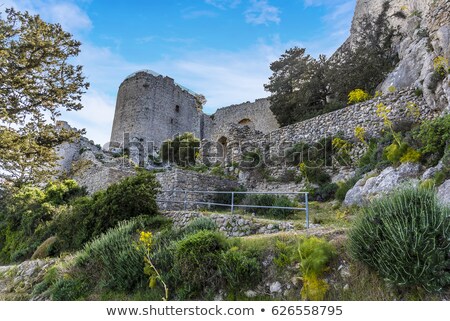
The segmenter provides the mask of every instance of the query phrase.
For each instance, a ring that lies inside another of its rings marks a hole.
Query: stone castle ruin
[[[200,160],[212,172],[212,168],[220,164],[226,177],[234,176],[238,183],[250,190],[269,191],[289,191],[303,188],[294,181],[284,179],[299,169],[286,162],[286,152],[297,143],[315,144],[326,138],[339,136],[353,144],[350,156],[353,162],[362,156],[367,146],[355,138],[355,128],[362,128],[368,137],[380,137],[385,126],[377,113],[377,106],[381,104],[390,108],[389,118],[395,124],[406,124],[434,118],[450,112],[450,79],[449,75],[432,90],[430,86],[433,80],[435,58],[440,56],[450,61],[450,2],[446,0],[401,0],[393,2],[388,15],[389,23],[403,35],[393,40],[401,61],[378,88],[383,92],[382,96],[281,128],[270,108],[270,100],[262,99],[221,108],[212,115],[207,115],[202,111],[203,97],[176,83],[173,79],[148,70],[139,71],[126,78],[120,86],[118,92],[109,152],[83,137],[75,143],[64,143],[57,151],[62,158],[58,166],[91,192],[102,189],[128,175],[133,175],[132,167],[135,163],[150,169],[157,165],[152,157],[158,156],[163,142],[185,132],[193,133],[201,141]],[[228,184],[215,177],[196,172],[177,169],[175,174],[173,170],[162,171],[156,175],[163,186],[170,189],[217,190]],[[358,0],[350,37],[334,55],[344,55],[347,47],[357,40],[358,18],[367,13],[378,15],[385,0]],[[326,168],[334,182],[346,180],[354,174],[355,170],[351,163]],[[261,172],[240,166],[256,154],[264,161]],[[130,166],[126,157],[120,157],[127,148],[132,162]],[[419,115],[412,114],[408,107],[413,106]],[[265,179],[263,174],[272,178],[271,182]],[[391,87],[395,88],[394,92],[389,92]],[[405,14],[406,18],[397,18]]]
[[[145,154],[152,154],[158,151],[164,141],[173,138],[177,135],[187,132],[193,133],[198,139],[222,143],[227,141],[226,135],[231,126],[248,126],[257,131],[267,133],[280,127],[270,109],[270,105],[268,99],[259,99],[252,103],[248,102],[219,109],[216,113],[210,116],[202,112],[202,96],[197,94],[178,84],[171,78],[163,76],[149,70],[143,70],[132,74],[123,81],[119,88],[111,136],[111,148],[126,148],[138,146]]]

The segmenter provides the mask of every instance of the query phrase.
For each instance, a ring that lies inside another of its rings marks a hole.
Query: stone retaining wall
[[[257,234],[270,234],[277,233],[281,231],[289,231],[294,230],[294,225],[292,222],[284,221],[270,221],[258,219],[247,219],[239,215],[235,215],[215,214],[207,215],[197,212],[190,212],[181,211],[177,212],[166,212],[165,215],[173,220],[174,226],[180,228],[184,227],[197,218],[208,217],[216,223],[220,231],[221,231],[230,237],[239,237]]]

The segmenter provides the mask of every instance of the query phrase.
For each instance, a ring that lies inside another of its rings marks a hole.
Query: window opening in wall
[[[248,125],[252,123],[252,121],[250,119],[246,118],[243,119],[237,123],[240,125]]]
[[[222,136],[222,137],[218,139],[217,152],[217,157],[222,159],[221,160],[224,162],[226,157],[227,152],[227,148],[228,140],[226,137]]]
[[[178,105],[175,106],[175,111],[178,112],[180,112],[180,106]]]

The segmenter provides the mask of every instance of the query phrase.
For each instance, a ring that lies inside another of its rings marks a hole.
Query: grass
[[[310,224],[319,224],[323,226],[349,227],[352,219],[354,217],[356,210],[355,208],[342,208],[340,203],[328,202],[319,202],[313,201],[309,203]],[[241,209],[234,210],[234,215],[239,215],[245,219],[265,224],[269,224],[280,221],[288,221],[293,223],[296,229],[304,229],[306,218],[306,213],[302,210],[295,211],[293,215],[287,219],[284,220],[268,218],[264,218],[259,216],[255,216]],[[209,216],[215,214],[228,215],[232,216],[229,209],[224,209],[223,211],[219,210],[212,211],[204,210],[199,211],[204,215]]]

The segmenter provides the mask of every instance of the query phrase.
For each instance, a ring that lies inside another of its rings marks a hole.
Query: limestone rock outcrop
[[[418,164],[406,163],[397,168],[389,167],[385,169],[378,175],[374,177],[366,178],[359,180],[352,189],[347,192],[344,202],[344,204],[348,206],[353,205],[362,205],[375,198],[394,190],[402,184],[408,182],[415,184],[418,182],[417,178],[419,177],[422,170],[421,165]]]

